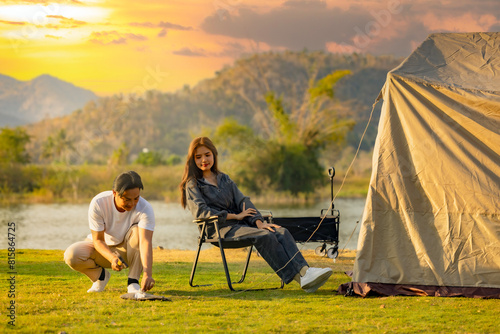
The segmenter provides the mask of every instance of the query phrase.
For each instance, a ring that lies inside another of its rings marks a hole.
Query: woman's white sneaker
[[[307,292],[312,293],[319,289],[323,285],[324,285],[329,278],[333,272],[331,268],[315,268],[309,267],[304,275],[300,279],[301,288]]]

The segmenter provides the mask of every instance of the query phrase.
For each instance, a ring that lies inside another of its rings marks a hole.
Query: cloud
[[[399,56],[407,56],[432,32],[421,23],[416,22],[402,26],[398,29],[397,34],[388,38],[379,37],[373,40],[369,40],[368,44],[365,47],[364,42],[359,42],[364,48],[357,49],[360,51],[369,50],[370,52],[382,54],[391,54]],[[363,36],[366,38],[367,35]]]
[[[39,24],[35,25],[37,27],[41,27],[53,29],[70,28],[76,28],[81,26],[87,24],[86,22],[64,17],[59,15],[46,15],[47,18],[59,19],[60,24],[47,24],[43,25]],[[28,23],[29,22],[11,21],[0,20],[0,23],[4,24],[15,25],[27,25]]]
[[[167,31],[164,27],[158,34],[157,36],[160,37],[165,37],[167,35]]]
[[[26,23],[27,22],[12,21],[8,21],[0,20],[0,23],[4,24],[15,25],[25,25]]]
[[[187,31],[193,30],[193,28],[191,27],[187,27],[180,25],[162,21],[157,25],[160,27],[168,29],[180,30]]]
[[[168,29],[186,31],[193,30],[193,28],[191,27],[181,26],[183,25],[173,23],[160,21],[159,23],[147,22],[133,22],[128,24],[133,27],[152,28],[161,28],[160,32],[155,36],[159,37],[163,37],[167,36]]]
[[[149,22],[133,22],[128,24],[131,26],[138,27],[152,28],[154,28],[158,27],[158,24],[153,23]]]
[[[63,37],[59,36],[49,35],[45,35],[46,38],[56,39],[60,39]]]
[[[208,51],[202,48],[193,48],[185,47],[178,50],[171,52],[176,55],[186,56],[193,57],[204,57],[227,58],[236,58],[241,57],[242,54],[249,52],[248,48],[244,45],[240,43],[234,42],[227,43],[219,43],[220,48],[215,49],[219,51]]]
[[[160,21],[159,23],[145,22],[133,22],[128,25],[136,27],[154,28],[158,28],[169,29],[185,31],[193,30],[193,28],[176,24],[173,23]]]
[[[160,21],[159,23],[145,22],[135,22],[129,23],[129,25],[134,27],[151,28],[161,28],[160,32],[157,35],[157,37],[164,37],[166,36],[169,29],[183,31],[189,31],[194,29],[192,27],[184,26],[181,25],[168,22]]]
[[[223,35],[238,38],[246,38],[265,43],[275,47],[283,47],[294,50],[301,50],[305,48],[313,50],[324,50],[327,42],[334,41],[341,43],[350,42],[355,34],[353,26],[363,24],[370,19],[370,15],[365,9],[355,6],[347,10],[336,8],[329,8],[324,1],[288,1],[281,6],[264,13],[259,13],[249,8],[241,7],[236,10],[237,15],[229,15],[222,19],[217,13],[206,18],[201,25],[201,29],[210,34]]]
[[[474,31],[485,31],[489,28],[500,22],[498,18],[491,14],[481,14],[467,13],[457,16],[449,17],[437,16],[433,13],[427,13],[423,18],[423,23],[430,29],[436,31],[457,31],[461,30]]]
[[[143,41],[148,40],[147,36],[129,33],[120,33],[116,31],[104,31],[102,32],[92,32],[89,38],[89,41],[96,44],[106,45],[119,44],[127,44],[128,40]]]
[[[487,30],[490,32],[499,32],[500,30],[500,21],[498,24],[494,25]]]
[[[58,29],[61,28],[77,28],[83,25],[87,24],[88,23],[83,21],[72,19],[74,18],[68,18],[61,15],[46,15],[47,18],[51,18],[59,20],[60,25],[57,25],[49,24],[45,27]]]
[[[194,50],[190,48],[185,47],[181,49],[173,51],[172,53],[175,55],[187,56],[192,57],[206,57],[207,55],[204,49],[198,49]]]
[[[230,43],[225,43],[221,45],[223,49],[219,52],[210,54],[211,56],[218,57],[223,57],[238,58],[242,56],[242,54],[247,53],[249,52],[248,48],[244,45],[240,43],[232,42],[228,42]]]
[[[219,35],[265,43],[274,49],[283,48],[294,50],[326,50],[338,52],[368,52],[378,54],[391,53],[398,56],[406,56],[432,32],[492,31],[500,26],[500,7],[497,0],[477,0],[473,3],[469,0],[444,0],[407,2],[402,0],[371,1],[353,0],[342,4],[342,8],[334,6],[333,1],[311,0],[290,0],[265,12],[260,12],[239,1],[228,9],[220,8],[204,19],[200,26],[204,32],[213,35]]]

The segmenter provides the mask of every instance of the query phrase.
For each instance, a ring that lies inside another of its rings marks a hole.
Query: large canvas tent
[[[371,179],[362,220],[352,281],[339,287],[339,293],[362,295],[412,295],[500,297],[500,33],[445,33],[430,35],[413,53],[396,68],[389,72],[380,96],[384,100],[374,152]]]

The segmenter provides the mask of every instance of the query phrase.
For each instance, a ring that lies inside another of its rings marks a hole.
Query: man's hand
[[[111,268],[115,271],[121,271],[124,267],[118,263],[121,262],[115,252],[113,252],[105,242],[104,231],[95,231],[91,230],[94,248],[98,252],[111,263]]]
[[[123,265],[119,258],[115,256],[115,257],[111,262],[111,268],[115,271],[121,271],[123,269]]]
[[[155,280],[151,277],[144,273],[141,283],[141,288],[143,292],[151,290],[154,286],[155,284]]]

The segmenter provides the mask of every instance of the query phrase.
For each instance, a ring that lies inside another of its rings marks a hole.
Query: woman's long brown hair
[[[190,145],[188,150],[188,154],[186,158],[186,162],[183,175],[182,180],[179,186],[181,194],[181,204],[185,209],[187,204],[186,193],[185,191],[187,182],[192,179],[198,179],[203,177],[203,172],[196,166],[195,159],[195,152],[199,147],[204,146],[209,149],[212,153],[214,158],[214,163],[210,170],[215,174],[219,174],[217,161],[218,153],[216,148],[212,141],[207,137],[198,137],[193,139]]]

